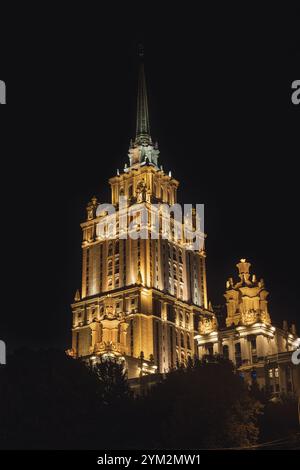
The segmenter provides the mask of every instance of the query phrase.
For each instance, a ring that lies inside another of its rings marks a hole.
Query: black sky
[[[152,137],[159,142],[161,164],[180,181],[179,199],[184,203],[204,203],[207,238],[207,262],[209,297],[214,304],[222,303],[226,278],[236,274],[235,264],[242,257],[249,259],[257,276],[263,276],[270,293],[270,314],[276,324],[285,318],[300,324],[298,301],[298,250],[299,138],[300,108],[291,104],[291,82],[299,78],[299,13],[256,8],[193,9],[181,6],[164,11],[149,3],[142,9],[117,9],[115,14],[72,11],[56,16],[54,24],[46,20],[11,44],[12,32],[8,33],[7,41],[12,47],[2,61],[0,79],[6,79],[10,104],[2,126],[2,142],[7,141],[7,152],[3,153],[3,182],[10,181],[2,196],[4,214],[3,272],[6,283],[4,296],[8,305],[1,312],[0,338],[6,340],[9,348],[27,345],[33,347],[68,347],[70,343],[71,313],[70,304],[81,279],[81,233],[79,225],[85,216],[85,205],[95,193],[102,202],[110,200],[107,179],[125,166],[130,138],[134,136],[137,70],[137,43],[144,42]]]

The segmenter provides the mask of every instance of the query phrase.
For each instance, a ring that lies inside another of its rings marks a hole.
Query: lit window
[[[279,369],[277,368],[275,368],[275,377],[279,377]]]
[[[107,266],[108,277],[109,276],[113,275],[112,274],[112,262],[113,261],[109,260]]]
[[[113,247],[112,243],[109,243],[108,248],[108,257],[112,256],[113,252]]]
[[[273,369],[269,369],[268,374],[269,374],[269,378],[273,378]]]

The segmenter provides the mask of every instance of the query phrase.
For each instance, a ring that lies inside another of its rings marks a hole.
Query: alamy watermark
[[[129,206],[127,197],[121,196],[118,203],[118,212],[113,204],[99,204],[96,211],[96,217],[99,217],[99,221],[96,225],[96,238],[99,239],[125,239],[130,238],[134,240],[141,239],[165,239],[185,243],[190,250],[200,251],[204,249],[204,204],[198,204],[194,205],[190,204],[174,204],[171,206],[167,204],[139,204],[147,201],[139,201],[135,204]]]
[[[4,81],[0,80],[0,104],[6,104],[6,86]]]
[[[300,365],[300,348],[296,350],[295,350],[292,355],[291,359],[293,364],[296,365]]]
[[[291,100],[294,105],[299,105],[300,103],[300,80],[294,80],[291,85],[291,88],[296,91],[293,91],[291,96]]]
[[[5,365],[6,363],[6,345],[4,341],[0,340],[0,365]]]

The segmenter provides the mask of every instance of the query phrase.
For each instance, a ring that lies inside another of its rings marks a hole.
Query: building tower
[[[170,173],[166,174],[158,163],[159,153],[158,145],[151,139],[143,54],[140,50],[137,104],[136,134],[129,147],[129,164],[109,180],[111,191],[111,203],[114,213],[99,204],[97,198],[93,197],[87,207],[87,219],[81,225],[83,233],[82,254],[82,287],[77,292],[72,306],[73,316],[73,331],[71,355],[94,361],[100,356],[114,355],[126,361],[129,379],[154,372],[166,372],[180,363],[184,363],[197,352],[194,339],[202,323],[215,325],[215,317],[208,307],[204,247],[195,250],[185,236],[183,219],[180,223],[171,216],[169,220],[171,228],[166,237],[164,207],[174,205],[177,201],[177,191],[179,183]],[[136,211],[147,215],[147,220],[136,217]],[[157,216],[158,226],[153,230],[152,223]],[[129,236],[133,230],[138,236]],[[191,221],[195,225],[195,212]]]

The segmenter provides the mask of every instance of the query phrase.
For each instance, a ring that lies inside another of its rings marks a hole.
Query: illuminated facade
[[[184,222],[176,226],[173,219],[169,238],[163,237],[163,227],[161,214],[155,240],[150,233],[149,223],[140,228],[149,232],[148,238],[127,237],[123,228],[124,216],[129,227],[135,224],[134,216],[130,214],[130,207],[138,206],[147,212],[149,222],[153,216],[153,203],[159,208],[164,204],[172,205],[177,202],[177,190],[179,183],[170,173],[166,174],[158,162],[159,152],[157,143],[151,142],[144,65],[141,59],[139,73],[136,136],[130,143],[128,165],[109,180],[111,191],[111,202],[116,211],[116,233],[114,233],[113,216],[100,208],[96,196],[87,205],[87,219],[81,225],[83,233],[82,254],[82,287],[77,291],[73,305],[73,333],[71,355],[94,361],[101,355],[114,355],[126,361],[129,379],[156,372],[166,372],[181,363],[185,363],[198,352],[195,340],[200,324],[216,324],[215,316],[208,306],[204,249],[194,250],[184,236],[178,240],[174,235],[175,230],[184,233]],[[129,211],[125,212],[119,203],[120,197],[127,198]],[[106,233],[100,232],[99,227],[106,225]]]
[[[139,72],[136,135],[129,148],[129,160],[123,171],[110,178],[112,215],[94,196],[87,206],[86,220],[81,225],[83,234],[82,251],[82,286],[76,293],[72,306],[73,316],[72,347],[68,352],[71,356],[94,362],[102,356],[114,356],[125,362],[129,378],[167,372],[197,355],[201,358],[207,354],[220,354],[231,359],[248,382],[255,380],[260,386],[267,387],[274,393],[295,392],[300,396],[300,367],[293,364],[291,360],[292,353],[300,344],[294,325],[289,330],[285,322],[283,329],[272,327],[267,300],[268,294],[263,281],[250,274],[250,263],[243,259],[238,263],[239,281],[235,283],[231,277],[227,282],[225,295],[227,308],[226,327],[220,327],[215,314],[207,298],[206,269],[206,258],[203,244],[198,250],[192,246],[186,234],[185,217],[180,220],[171,217],[170,231],[166,235],[165,231],[163,206],[176,204],[179,183],[170,173],[166,174],[159,164],[159,151],[157,143],[153,143],[150,132],[144,65],[141,59]],[[135,208],[147,214],[146,220],[136,218]],[[152,222],[158,214],[159,222],[153,231]],[[192,214],[192,228],[196,225],[197,214]],[[126,207],[121,204],[122,198],[127,200]],[[159,209],[156,215],[153,210],[154,206]],[[174,236],[179,232],[181,237]]]
[[[272,326],[267,303],[268,292],[265,288],[263,279],[257,280],[255,275],[250,275],[250,264],[243,258],[237,265],[239,276],[239,281],[235,283],[231,277],[227,282],[225,295],[227,311],[226,327],[218,328],[216,324],[213,328],[201,328],[196,338],[198,343],[198,353],[200,358],[208,354],[220,354],[231,360],[237,367],[241,374],[249,384],[256,380],[260,387],[264,387],[274,394],[285,393],[295,393],[300,397],[300,366],[292,363],[292,357],[293,351],[300,347],[300,340],[297,336],[295,325],[288,328],[287,321],[283,323],[283,329]]]

